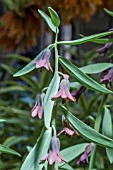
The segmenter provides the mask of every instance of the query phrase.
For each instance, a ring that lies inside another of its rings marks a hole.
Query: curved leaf
[[[51,17],[52,22],[55,27],[59,27],[60,23],[60,19],[57,13],[56,14],[56,10],[55,12],[51,7],[48,7],[49,12]]]
[[[80,39],[69,41],[61,41],[57,42],[57,44],[68,45],[77,45],[82,44],[88,42],[92,42],[92,40],[96,40],[95,39],[109,35],[113,33],[111,30],[111,32],[109,31],[110,32],[105,32],[97,34],[92,35],[85,37],[84,37]]]
[[[87,88],[91,89],[92,90],[101,92],[106,94],[111,93],[113,93],[111,90],[109,90],[103,86],[99,84],[87,75],[84,73],[78,68],[68,60],[66,58],[60,57],[59,60],[61,64],[71,76],[77,80],[78,80],[79,84],[80,83]]]
[[[10,148],[0,144],[0,152],[3,153],[11,154],[19,156],[22,156],[20,154],[12,149],[10,149]]]
[[[58,90],[59,86],[60,78],[58,74],[56,72],[47,90],[44,100],[44,122],[47,129],[48,127],[49,129],[51,120],[53,105],[54,105],[54,101],[51,100],[53,96],[55,96]]]
[[[110,138],[112,138],[113,136],[112,124],[112,120],[111,116],[110,111],[106,106],[105,109],[103,121],[102,131],[104,135]],[[106,148],[106,152],[109,159],[110,163],[113,163],[113,149],[109,148]]]
[[[96,63],[98,64],[93,64],[89,65],[79,68],[81,71],[87,74],[96,74],[101,72],[112,67],[113,67],[113,64],[109,63]]]
[[[30,72],[34,69],[35,69],[35,64],[33,62],[37,60],[44,55],[45,49],[35,57],[32,61],[19,71],[13,75],[15,77],[24,75]]]
[[[38,11],[42,17],[48,25],[52,31],[56,33],[56,27],[54,26],[52,22],[50,17],[44,12],[40,10],[38,10]],[[58,30],[58,27],[57,29]],[[58,32],[58,31],[57,31],[57,32]]]
[[[23,164],[20,170],[42,170],[42,169],[44,165],[43,163],[40,163],[40,161],[43,157],[47,155],[48,149],[50,144],[52,133],[52,129],[50,128],[47,130],[46,130],[42,136],[37,142],[28,155]]]
[[[68,111],[67,110],[64,106],[60,106],[60,109],[63,113],[67,119],[71,124],[81,135],[82,136],[88,140],[99,145],[106,147],[113,148],[113,140],[99,133],[89,126],[84,123],[73,115]]]
[[[113,17],[113,12],[105,8],[104,7],[105,12],[109,15]]]

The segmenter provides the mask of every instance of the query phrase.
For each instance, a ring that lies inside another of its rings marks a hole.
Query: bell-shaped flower
[[[88,165],[88,159],[92,153],[94,149],[94,144],[91,143],[87,145],[84,152],[81,156],[79,160],[78,159],[77,164],[81,164]]]
[[[61,162],[66,162],[61,155],[59,151],[60,149],[60,143],[59,139],[55,136],[54,136],[51,141],[51,150],[50,150],[48,155],[41,159],[41,163],[42,162],[47,160],[51,166],[53,164],[56,162],[63,163]]]
[[[45,94],[43,92],[42,94],[38,94],[36,97],[36,101],[34,106],[31,112],[32,112],[32,117],[34,117],[38,115],[39,119],[42,119],[43,115],[44,107],[44,98]]]
[[[81,95],[86,89],[87,88],[81,85],[77,90],[71,93],[73,97],[76,101],[77,103]]]
[[[49,48],[46,48],[42,57],[32,63],[35,63],[36,65],[37,70],[39,68],[45,67],[48,71],[49,70],[53,71],[51,65],[50,64],[50,60],[51,52]]]
[[[73,128],[65,118],[66,117],[62,116],[62,126],[63,126],[62,130],[56,135],[59,136],[63,133],[64,133],[69,136],[73,136],[75,134],[79,136],[78,132]]]
[[[107,85],[109,84],[112,89],[113,77],[113,68],[111,68],[108,72],[100,81],[100,83],[103,83]]]
[[[57,98],[61,97],[61,98],[65,99],[69,99],[73,101],[75,101],[69,90],[70,90],[70,84],[68,78],[69,80],[69,75],[65,74],[64,75],[64,79],[62,79],[60,85],[60,89],[57,94],[53,97],[54,99]]]
[[[112,43],[106,43],[104,46],[99,49],[98,50],[98,51],[101,56],[105,56],[105,55],[112,45]]]

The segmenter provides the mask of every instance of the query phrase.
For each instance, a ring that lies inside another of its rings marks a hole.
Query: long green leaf
[[[34,69],[35,69],[35,64],[33,62],[37,60],[44,55],[45,49],[35,57],[32,61],[19,71],[13,75],[15,77],[24,75],[30,72]]]
[[[57,42],[57,44],[68,45],[77,45],[82,44],[88,42],[92,42],[92,40],[96,40],[95,39],[103,37],[109,35],[113,33],[111,30],[111,32],[109,31],[110,32],[105,32],[97,34],[92,35],[85,37],[84,37],[80,39],[69,41],[61,41]]]
[[[65,163],[65,164],[59,167],[59,170],[74,170],[69,164]]]
[[[54,105],[54,101],[51,100],[53,96],[55,96],[58,90],[59,86],[60,78],[58,74],[56,72],[49,86],[44,99],[44,122],[47,129],[48,127],[49,129],[51,120],[53,105]]]
[[[98,64],[93,64],[89,65],[79,68],[80,70],[86,74],[96,74],[101,72],[112,67],[113,67],[113,64],[109,63],[96,63]]]
[[[42,136],[37,142],[33,148],[28,155],[23,164],[21,168],[21,170],[42,170],[42,169],[44,165],[43,163],[40,163],[40,161],[43,157],[47,155],[48,149],[50,144],[52,133],[52,131],[50,127],[48,130],[46,130]]]
[[[20,136],[21,137],[15,136],[11,136],[9,137],[4,141],[3,145],[9,147],[10,147],[22,141],[27,141],[28,139],[28,137]]]
[[[10,149],[10,148],[0,144],[0,152],[3,153],[11,154],[19,156],[22,156],[20,154],[12,149]]]
[[[111,42],[113,42],[113,39],[105,38],[99,39],[101,38],[92,40],[90,41],[98,44],[105,44]],[[83,39],[83,37],[87,37],[81,34],[80,35]]]
[[[50,17],[44,12],[40,10],[38,10],[38,11],[42,17],[48,25],[52,31],[56,33],[56,28],[53,24]],[[57,29],[58,29],[58,28],[57,27]]]
[[[80,83],[87,88],[91,89],[92,90],[97,91],[108,94],[111,93],[113,93],[111,90],[109,90],[101,85],[99,84],[87,75],[84,73],[78,68],[68,60],[66,58],[60,57],[59,60],[61,64],[72,77],[74,78]]]
[[[24,86],[20,85],[22,86],[14,86],[8,87],[4,87],[0,89],[0,94],[12,92],[17,91],[32,91],[32,89],[28,88],[30,87]]]
[[[113,140],[99,133],[89,126],[84,123],[73,115],[68,111],[67,110],[64,106],[60,106],[60,109],[63,113],[67,119],[71,124],[81,135],[82,136],[88,140],[99,145],[106,147],[113,148]]]
[[[112,138],[113,136],[112,124],[112,120],[111,116],[110,111],[106,106],[105,109],[103,121],[102,131],[104,135],[110,138]],[[109,148],[106,148],[106,152],[109,159],[110,163],[113,163],[113,149]]]

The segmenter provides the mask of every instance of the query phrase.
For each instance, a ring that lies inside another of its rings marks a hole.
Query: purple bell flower
[[[44,98],[45,94],[43,93],[41,94],[39,94],[37,95],[35,104],[31,112],[32,112],[32,117],[34,117],[38,115],[39,119],[42,119],[43,115],[44,107]]]
[[[49,48],[46,48],[44,52],[44,55],[40,58],[32,63],[35,63],[36,65],[37,70],[39,68],[44,67],[48,70],[49,70],[53,71],[51,66],[50,63],[49,59],[50,61],[51,52]]]
[[[67,79],[69,79],[69,75],[65,74],[64,75],[64,79],[62,79],[60,85],[60,89],[57,94],[53,97],[54,99],[57,98],[61,97],[61,98],[65,99],[69,99],[73,101],[75,101],[69,90],[70,90],[69,80]]]
[[[80,164],[88,165],[88,159],[92,153],[94,149],[94,144],[91,143],[87,145],[84,152],[81,156],[79,160],[77,162],[78,166]]]
[[[113,68],[111,68],[108,72],[100,81],[100,83],[103,83],[107,85],[108,83],[112,89],[113,76]]]
[[[61,162],[66,162],[61,155],[59,151],[60,149],[60,143],[59,139],[55,136],[54,136],[51,141],[51,150],[50,150],[48,155],[41,159],[41,163],[42,162],[47,160],[51,166],[53,164],[56,162],[63,163]]]

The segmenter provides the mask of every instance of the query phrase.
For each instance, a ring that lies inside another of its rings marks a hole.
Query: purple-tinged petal
[[[50,165],[51,165],[56,161],[57,157],[56,151],[52,151],[50,150],[48,157],[48,161]]]
[[[69,129],[69,128],[64,127],[63,129],[65,133],[69,135],[70,136],[74,135],[75,132],[74,131]]]
[[[99,49],[98,48],[99,55],[100,53],[103,57],[104,56],[112,45],[112,43],[106,43],[104,46]]]
[[[67,163],[67,161],[63,158],[59,152],[58,150],[57,152],[57,159],[61,162],[59,163],[63,162]]]
[[[39,119],[42,119],[43,115],[43,112],[44,110],[42,106],[38,106],[38,115]]]
[[[46,161],[48,157],[49,154],[48,153],[45,157],[40,160],[40,162]]]
[[[32,110],[32,117],[35,117],[38,113],[38,106],[36,102]]]

